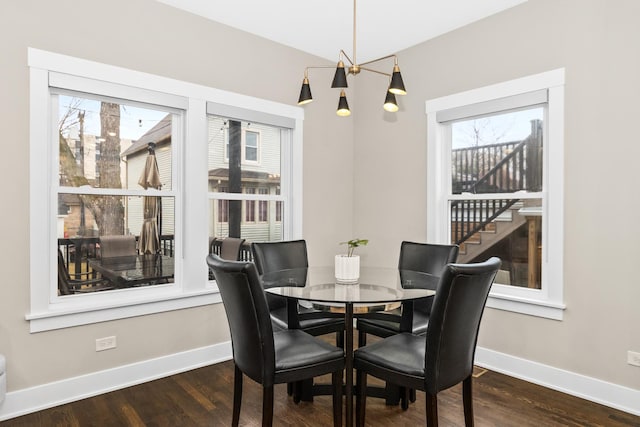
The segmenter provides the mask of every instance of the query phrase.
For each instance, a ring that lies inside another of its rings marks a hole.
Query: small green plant
[[[348,245],[348,250],[347,255],[348,257],[352,257],[355,249],[356,248],[360,246],[364,246],[368,244],[369,240],[367,239],[354,239],[344,242],[339,243]]]

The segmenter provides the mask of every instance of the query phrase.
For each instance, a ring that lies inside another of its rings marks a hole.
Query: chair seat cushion
[[[316,310],[312,310],[301,308],[301,313],[300,325],[301,329],[306,331],[313,335],[319,335],[344,330],[344,321],[342,317],[313,318],[309,319],[305,319],[303,315]],[[287,312],[286,306],[270,311],[272,322],[275,328],[280,329],[288,329]]]
[[[419,336],[408,333],[402,333],[391,336],[385,339],[363,347],[358,348],[354,353],[354,366],[358,369],[358,364],[364,362],[391,371],[399,372],[416,377],[424,377],[425,371],[425,356],[426,342],[424,336]]]
[[[386,337],[399,333],[400,331],[399,317],[395,317],[395,320],[391,320],[369,319],[365,316],[358,319],[357,324],[358,331],[372,334],[377,336]],[[426,332],[429,320],[429,314],[421,311],[415,310],[413,314],[413,324],[411,332],[417,335],[425,334]],[[400,314],[398,309],[398,312],[389,312],[392,314],[399,316]]]
[[[274,340],[276,367],[276,372],[295,369],[308,366],[320,365],[326,362],[335,361],[343,361],[344,355],[343,350],[328,343],[320,339],[314,337],[300,330],[285,330],[274,333]]]

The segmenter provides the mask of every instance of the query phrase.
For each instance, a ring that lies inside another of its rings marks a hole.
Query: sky
[[[543,119],[544,111],[543,107],[535,107],[533,108],[475,119],[459,121],[452,124],[452,149],[474,146],[476,139],[474,135],[477,133],[480,145],[518,141],[525,139],[530,133],[531,129],[531,125],[530,121],[534,119]]]
[[[67,114],[71,118],[67,120],[67,131],[74,133],[73,129],[75,126],[75,133],[79,130],[77,115],[78,111],[85,111],[84,128],[86,134],[100,136],[100,101],[91,99],[59,95],[59,121]],[[120,131],[120,135],[121,139],[137,140],[167,115],[168,112],[150,108],[142,108],[121,104]]]

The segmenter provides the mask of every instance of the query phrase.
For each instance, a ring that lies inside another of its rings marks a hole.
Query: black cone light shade
[[[388,111],[389,112],[397,112],[399,108],[397,104],[396,98],[394,94],[392,92],[388,91],[387,91],[385,100],[384,105],[384,110]]]
[[[391,81],[389,89],[390,92],[395,95],[406,95],[406,92],[402,77],[398,65],[394,65]]]
[[[336,114],[343,117],[349,116],[351,114],[348,103],[346,97],[345,91],[341,90],[338,107]]]
[[[298,105],[304,105],[309,103],[313,101],[308,78],[304,77],[298,102]]]
[[[336,70],[333,81],[331,87],[334,88],[348,88],[345,70],[343,61],[340,60],[337,65]]]

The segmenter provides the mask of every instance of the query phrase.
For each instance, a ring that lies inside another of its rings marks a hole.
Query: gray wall
[[[296,104],[305,65],[326,62],[320,59],[180,11],[151,0],[80,1],[25,1],[0,2],[0,55],[2,62],[0,69],[0,114],[3,130],[0,181],[4,183],[5,208],[0,212],[0,221],[3,225],[0,266],[4,278],[0,287],[0,352],[6,356],[9,392],[50,382],[218,343],[229,340],[227,329],[215,326],[226,321],[222,305],[196,308],[47,332],[31,334],[25,316],[29,311],[29,98],[27,48],[32,47],[289,104]],[[308,108],[304,131],[304,235],[310,242],[311,262],[330,264],[340,242],[351,235],[351,217],[353,124],[336,118],[333,98],[323,98],[320,89],[318,97]],[[117,335],[118,349],[95,353],[95,338]],[[327,87],[332,76],[327,75]],[[329,164],[332,172],[325,172]]]
[[[637,125],[640,112],[637,101],[640,95],[640,26],[636,25],[640,12],[638,0],[530,0],[524,4],[399,53],[399,61],[409,95],[398,98],[401,110],[395,118],[386,116],[381,108],[383,84],[376,76],[358,79],[354,118],[356,126],[355,147],[355,234],[371,239],[363,264],[396,266],[401,239],[428,241],[426,233],[426,100],[563,67],[566,71],[565,186],[565,302],[567,306],[563,322],[489,309],[484,313],[479,346],[640,390],[640,369],[626,364],[627,350],[640,351],[640,285],[634,271],[638,256],[640,198],[638,194],[638,162],[640,158]]]

